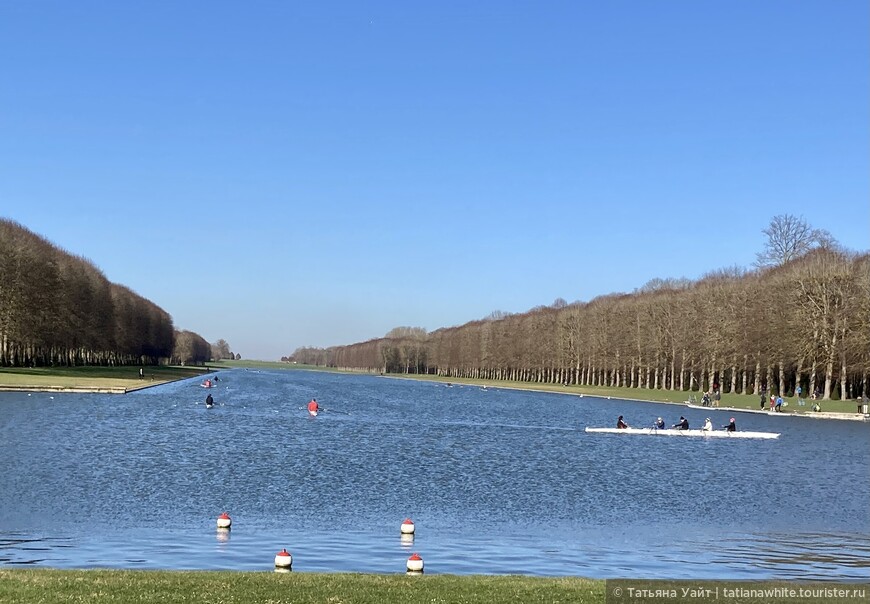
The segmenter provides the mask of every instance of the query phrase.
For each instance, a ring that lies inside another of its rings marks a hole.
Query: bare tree
[[[485,317],[484,320],[491,321],[496,321],[501,320],[510,316],[512,314],[505,311],[495,310]]]
[[[229,344],[223,339],[219,339],[219,340],[211,344],[211,355],[214,360],[233,359],[234,355],[231,353]]]
[[[807,253],[817,247],[829,249],[837,247],[837,242],[828,231],[821,229],[814,229],[802,218],[787,214],[774,216],[767,228],[762,230],[766,237],[764,250],[756,255],[756,266],[760,268],[768,268],[783,265]]]

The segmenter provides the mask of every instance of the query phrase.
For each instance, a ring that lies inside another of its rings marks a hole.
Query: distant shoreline
[[[669,400],[675,395],[688,396],[696,393],[684,391],[652,390],[632,388],[598,387],[550,384],[532,384],[465,378],[448,378],[440,376],[405,374],[376,374],[304,365],[286,365],[281,363],[223,362],[206,366],[183,367],[147,366],[144,380],[138,376],[138,366],[111,367],[43,368],[0,368],[0,391],[22,392],[123,394],[233,368],[267,367],[273,369],[319,371],[352,375],[372,375],[392,379],[402,379],[496,390],[501,389],[560,394],[578,397],[590,397],[638,402],[670,404],[689,408],[736,413],[752,413],[780,417],[795,417],[852,421],[870,421],[870,415],[839,410],[857,404],[857,401],[820,401],[824,407],[835,407],[835,411],[794,411],[774,412],[758,409],[757,395],[722,394],[723,406],[707,407],[689,407],[686,401]],[[652,396],[640,398],[636,395],[647,392]],[[20,383],[9,383],[12,377],[17,378]]]
[[[423,376],[387,374],[378,376],[393,379],[405,379],[417,381],[428,381],[445,384],[479,387],[488,390],[506,389],[566,395],[583,398],[588,397],[606,399],[617,399],[626,401],[646,403],[656,403],[682,406],[690,409],[739,413],[750,413],[781,417],[839,420],[844,421],[870,421],[870,414],[839,412],[775,412],[745,407],[725,406],[703,407],[699,406],[689,407],[687,401],[658,400],[650,398],[640,398],[625,396],[622,392],[629,390],[633,393],[640,389],[628,389],[606,388],[611,394],[596,391],[594,387],[580,387],[583,391],[566,391],[564,386],[553,385],[550,389],[537,387],[537,384],[526,387],[522,384],[512,383],[505,385],[495,381],[458,378],[445,378],[438,376]],[[723,395],[723,398],[741,397],[755,400],[755,395]],[[575,385],[567,388],[577,388]],[[667,392],[659,390],[654,392]]]
[[[91,386],[67,386],[45,385],[28,385],[14,386],[0,385],[0,391],[5,392],[41,392],[64,393],[85,393],[108,394],[124,394],[157,386],[175,381],[190,378],[179,378],[174,380],[161,381],[133,387]]]
[[[89,393],[102,394],[124,394],[141,390],[164,384],[199,377],[219,370],[211,367],[149,366],[118,366],[114,367],[90,366],[70,367],[0,368],[0,391],[9,392]]]

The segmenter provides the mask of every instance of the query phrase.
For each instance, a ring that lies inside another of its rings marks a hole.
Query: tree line
[[[217,358],[229,358],[229,346],[221,339],[214,348],[199,335],[189,331],[177,331],[169,314],[157,305],[126,287],[112,282],[89,260],[66,252],[14,221],[0,218],[0,366],[109,365],[176,363],[198,364]]]
[[[610,294],[585,302],[567,303],[563,300],[519,314],[497,312],[488,318],[427,333],[423,328],[396,328],[382,338],[324,349],[300,348],[289,359],[297,362],[370,372],[416,374],[585,386],[603,386],[691,391],[721,391],[756,395],[764,391],[793,396],[798,386],[825,399],[846,399],[870,394],[870,255],[843,250],[828,232],[810,228],[802,219],[787,215],[775,217],[764,231],[767,241],[752,271],[736,267],[714,271],[695,281],[684,279],[655,279],[630,294]]]

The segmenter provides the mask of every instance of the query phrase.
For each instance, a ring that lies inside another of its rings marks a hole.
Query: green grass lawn
[[[144,366],[144,378],[139,378],[139,366],[99,367],[87,367],[46,367],[24,368],[0,368],[0,387],[15,388],[35,387],[62,388],[86,388],[133,389],[198,376],[209,370],[205,367]]]
[[[587,603],[604,602],[604,581],[578,578],[539,578],[512,576],[482,576],[424,575],[420,576],[335,573],[192,571],[64,570],[16,569],[0,571],[0,602],[11,603],[167,603],[171,602],[240,604],[252,602],[276,604],[335,603],[374,604],[402,603],[415,604],[481,602],[529,604],[534,603]]]
[[[0,570],[0,603],[13,604],[176,603],[242,604],[249,603],[288,604],[461,604],[465,603],[566,604],[621,604],[655,602],[675,603],[716,601],[721,604],[818,604],[836,601],[846,603],[870,601],[870,584],[714,581],[609,581],[570,577],[551,578],[516,576],[485,576],[429,575],[334,573],[199,571],[65,570],[40,569]],[[675,590],[676,597],[629,597],[628,586],[653,590]],[[811,590],[801,598],[786,590]],[[730,594],[729,590],[744,590],[742,594]],[[705,590],[716,596],[699,596]],[[748,590],[767,591],[755,595]],[[830,590],[839,590],[834,597]]]

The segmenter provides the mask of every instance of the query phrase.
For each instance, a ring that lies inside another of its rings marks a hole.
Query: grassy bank
[[[298,573],[206,571],[141,571],[95,570],[79,571],[26,569],[22,570],[0,570],[0,602],[9,603],[161,603],[170,602],[239,604],[253,602],[277,604],[333,603],[384,604],[388,603],[429,604],[440,602],[591,603],[604,602],[604,581],[575,578],[550,578],[436,575],[411,576],[340,573]]]
[[[570,577],[554,578],[511,576],[487,576],[427,575],[419,576],[342,573],[297,573],[205,571],[56,570],[17,569],[0,571],[0,602],[7,604],[67,603],[71,604],[130,603],[148,604],[170,602],[240,604],[252,603],[287,604],[327,603],[340,604],[440,604],[455,603],[576,604],[662,602],[666,603],[715,601],[721,604],[821,604],[835,600],[845,603],[870,601],[870,584],[815,584],[787,582],[687,581],[605,581]],[[659,590],[653,597],[629,597],[629,588]],[[793,592],[803,588],[803,598]],[[672,591],[673,597],[661,596]]]
[[[148,366],[144,367],[144,377],[139,377],[139,366],[121,366],[119,367],[46,367],[24,368],[0,368],[0,389],[81,389],[130,390],[198,376],[210,370],[204,367]]]
[[[690,395],[694,395],[699,405],[702,393],[634,388],[597,387],[589,386],[567,386],[552,384],[471,379],[446,378],[424,375],[407,375],[391,374],[386,377],[414,379],[464,385],[471,385],[490,388],[507,388],[568,394],[627,400],[635,400],[651,402],[678,403],[685,403]],[[718,406],[752,410],[759,410],[760,396],[727,393],[723,395]],[[857,414],[857,403],[853,401],[819,401],[824,412]],[[813,401],[807,400],[805,406],[799,406],[796,398],[785,398],[788,405],[782,413],[812,413],[811,409]]]

